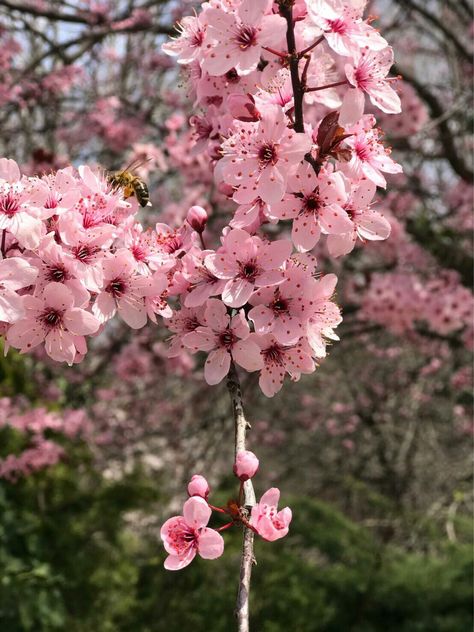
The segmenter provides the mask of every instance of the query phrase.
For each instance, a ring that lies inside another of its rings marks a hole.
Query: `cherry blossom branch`
[[[238,632],[249,632],[249,597],[252,566],[255,562],[253,550],[254,534],[250,528],[244,526],[244,530],[240,568],[240,574],[235,614],[238,621]],[[227,387],[230,395],[235,428],[235,457],[239,451],[246,450],[246,433],[250,425],[246,420],[243,408],[240,381],[235,366],[232,361],[227,379]],[[251,479],[243,482],[243,493],[244,497],[242,510],[248,512],[256,503],[255,495]]]
[[[306,62],[303,74],[304,83],[299,76],[299,62],[302,55],[297,52],[294,28],[292,4],[282,0],[279,5],[280,14],[286,20],[287,24],[286,40],[288,49],[290,73],[294,99],[294,130],[300,133],[304,133],[304,123],[303,104],[305,89],[304,82],[306,81],[306,75],[308,67]],[[311,165],[318,175],[320,167],[309,151],[304,157],[307,162]]]

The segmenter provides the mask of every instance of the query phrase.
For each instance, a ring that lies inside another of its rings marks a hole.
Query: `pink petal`
[[[241,307],[247,303],[254,290],[254,285],[245,279],[236,278],[229,281],[226,285],[222,293],[222,299],[226,305],[236,308]]]
[[[193,496],[186,501],[183,506],[183,516],[187,524],[193,528],[198,529],[206,526],[208,523],[211,516],[212,512],[206,501],[202,498],[197,496]]]
[[[73,308],[66,311],[63,318],[67,329],[76,335],[80,335],[80,336],[93,334],[99,329],[100,323],[97,318],[87,311],[79,308]]]
[[[45,303],[45,306],[61,311],[71,308],[74,304],[74,298],[72,292],[63,284],[54,282],[49,284],[45,287],[43,295]]]
[[[241,340],[235,344],[232,350],[232,355],[234,360],[247,371],[252,372],[263,368],[263,360],[260,347],[254,342],[250,340]]]
[[[363,115],[365,100],[364,92],[357,88],[349,88],[344,96],[339,117],[339,124],[345,127],[357,123]]]
[[[210,352],[205,364],[204,371],[205,380],[208,384],[213,385],[220,383],[224,377],[228,374],[230,367],[230,363],[231,357],[229,352],[225,348],[220,348]]]
[[[185,553],[185,554],[180,556],[174,555],[169,555],[166,559],[164,563],[164,569],[173,571],[180,570],[185,567],[189,565],[196,555],[196,550],[194,547],[190,547]]]
[[[200,533],[198,539],[198,551],[200,556],[204,559],[215,559],[219,557],[223,554],[224,546],[224,541],[221,535],[213,529],[207,528],[203,528]]]

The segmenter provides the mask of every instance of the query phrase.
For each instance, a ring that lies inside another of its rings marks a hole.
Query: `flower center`
[[[47,308],[42,314],[40,318],[44,325],[51,329],[58,327],[62,323],[62,319],[63,313],[57,310],[51,308]]]
[[[277,149],[275,145],[270,143],[268,143],[261,146],[258,152],[258,159],[262,166],[266,166],[269,164],[274,165],[277,163],[278,159]]]
[[[336,18],[338,19],[328,21],[328,25],[331,31],[338,34],[343,35],[347,32],[347,26],[345,22],[340,18]]]
[[[318,195],[314,193],[310,195],[305,199],[304,204],[305,210],[314,211],[315,211],[319,210],[320,206],[320,201]]]
[[[283,358],[282,349],[277,343],[266,349],[262,350],[262,354],[264,358],[265,364],[283,364]]]
[[[240,77],[237,72],[235,68],[231,68],[225,75],[226,80],[230,83],[237,83],[240,81]]]
[[[257,265],[255,260],[245,262],[241,263],[239,261],[240,277],[250,281],[254,281],[258,274],[260,270]]]
[[[106,291],[111,294],[115,298],[119,298],[123,294],[126,289],[126,284],[121,278],[116,278],[110,282],[106,288]]]
[[[60,282],[64,281],[67,277],[67,272],[64,266],[59,265],[54,267],[52,266],[48,268],[47,279],[54,282]]]
[[[1,197],[0,202],[0,211],[10,217],[12,217],[18,212],[20,207],[17,198],[9,191],[7,194]]]
[[[221,333],[219,337],[219,342],[221,347],[222,346],[226,348],[226,349],[230,349],[236,341],[236,337],[234,335],[231,330],[227,329],[227,330]]]
[[[277,296],[274,300],[271,306],[272,311],[277,315],[285,313],[288,313],[289,309],[289,300],[287,299],[282,298],[281,296]]]
[[[254,46],[257,42],[256,36],[257,32],[255,28],[251,26],[246,25],[242,25],[239,30],[235,38],[235,41],[241,50],[247,50],[250,46]]]

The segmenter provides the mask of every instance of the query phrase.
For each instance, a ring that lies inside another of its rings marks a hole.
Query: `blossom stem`
[[[5,253],[6,237],[6,229],[3,229],[2,236],[1,247],[1,251],[2,257],[5,257]]]
[[[331,88],[347,84],[349,82],[346,80],[341,80],[343,81],[336,82],[322,86],[315,87],[309,88],[305,88],[305,92],[313,92]]]
[[[280,58],[285,60],[288,58],[288,54],[277,51],[269,47],[263,46],[262,47],[263,49]]]
[[[324,40],[324,36],[322,35],[311,45],[302,51],[301,50],[298,54],[301,59],[303,57],[315,48]]]
[[[244,530],[240,568],[240,574],[236,607],[236,615],[238,623],[238,632],[249,632],[249,597],[252,566],[255,562],[253,550],[254,534],[252,529],[244,525]],[[227,386],[230,396],[234,421],[235,433],[235,441],[234,445],[235,455],[246,447],[246,433],[250,425],[246,420],[243,408],[240,382],[235,365],[232,361],[227,380]],[[243,489],[244,497],[242,510],[248,514],[249,510],[256,504],[255,493],[250,479],[243,483]]]
[[[235,524],[235,523],[236,522],[232,521],[230,522],[229,522],[216,529],[216,531],[220,532],[229,528]]]
[[[208,505],[211,509],[220,513],[228,514],[226,513],[229,513],[224,509],[223,508],[214,506],[209,503],[208,504]]]
[[[202,231],[198,233],[199,235],[200,240],[201,244],[203,250],[206,250],[206,245],[203,237],[203,233]]]

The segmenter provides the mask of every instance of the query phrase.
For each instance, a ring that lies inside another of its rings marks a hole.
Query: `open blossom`
[[[17,292],[17,290],[27,287],[33,284],[38,274],[38,269],[31,265],[25,260],[19,257],[14,257],[0,261],[0,321],[10,323],[12,323],[22,318],[24,314],[23,300]]]
[[[201,350],[210,352],[205,364],[204,374],[206,381],[210,384],[217,384],[226,376],[229,371],[232,359],[248,371],[254,371],[263,367],[259,349],[255,342],[249,339],[250,329],[242,310],[232,317],[227,313],[226,307],[219,299],[209,299],[206,306],[205,317],[206,326],[198,327],[191,333],[186,334],[183,339],[184,344],[192,350]]]
[[[378,51],[387,47],[387,42],[375,29],[361,19],[362,10],[348,5],[351,4],[340,0],[312,0],[307,3],[308,15],[313,23],[318,27],[323,34],[330,48],[340,55],[349,57],[354,55],[362,48]]]
[[[238,131],[225,141],[222,145],[223,158],[218,162],[218,170],[225,182],[239,188],[234,197],[237,202],[243,204],[250,203],[257,197],[270,204],[281,201],[285,192],[289,171],[301,161],[306,153],[310,151],[312,143],[310,137],[302,133],[297,133],[287,128],[284,112],[278,105],[268,105],[257,123],[236,122],[235,126]]]
[[[211,75],[223,75],[234,67],[239,74],[246,74],[256,69],[261,57],[263,46],[276,47],[281,46],[285,40],[286,23],[283,18],[270,12],[271,2],[267,0],[243,0],[235,11],[226,11],[222,8],[209,8],[204,12],[208,23],[205,52],[202,64],[203,69]]]
[[[176,56],[179,64],[188,64],[197,59],[202,55],[202,49],[205,37],[207,24],[205,11],[198,16],[185,16],[180,22],[178,26],[179,36],[171,41],[163,44],[162,49],[165,53],[171,56]]]
[[[186,293],[184,297],[184,305],[187,307],[196,307],[204,304],[211,296],[215,296],[221,294],[226,284],[226,280],[221,279],[216,276],[205,266],[204,261],[207,256],[213,254],[213,250],[202,250],[192,249],[182,259],[182,269],[180,273],[184,279],[189,285]]]
[[[386,113],[393,114],[401,112],[401,103],[400,98],[390,84],[391,80],[386,78],[394,60],[392,48],[388,47],[381,51],[369,51],[365,49],[354,55],[354,65],[346,64],[345,70],[348,81],[353,87],[346,92],[341,109],[339,119],[341,125],[345,126],[356,123],[363,116],[365,95],[369,96],[371,103]]]
[[[394,174],[403,172],[403,168],[390,157],[390,150],[379,141],[381,131],[374,127],[375,121],[374,116],[368,115],[363,117],[357,125],[347,128],[345,132],[352,134],[344,141],[352,150],[351,159],[346,163],[341,163],[341,169],[348,177],[357,181],[365,177],[373,182],[378,186],[385,188],[387,183],[381,172]]]
[[[276,285],[284,281],[284,277],[281,268],[290,255],[292,248],[291,243],[287,240],[279,240],[271,242],[265,242],[258,237],[249,235],[246,231],[239,229],[232,229],[222,239],[223,246],[214,254],[208,255],[205,260],[205,264],[209,271],[216,277],[227,281],[222,292],[222,299],[226,305],[237,308],[243,306],[249,299],[256,287]]]
[[[0,229],[8,231],[16,238],[21,246],[28,248],[35,248],[38,244],[41,237],[45,232],[45,228],[39,217],[39,212],[47,198],[47,193],[39,183],[39,179],[22,179],[18,165],[13,160],[2,158],[0,162]]]
[[[347,254],[352,251],[358,238],[363,241],[367,240],[372,241],[387,239],[390,235],[391,227],[389,221],[380,213],[369,206],[376,191],[376,186],[371,180],[362,180],[355,188],[348,203],[343,207],[353,222],[353,229],[347,233],[328,236],[328,249],[331,255],[336,257]]]
[[[75,305],[74,295],[65,285],[58,283],[50,283],[45,287],[42,297],[25,296],[23,300],[25,311],[25,317],[13,324],[7,332],[7,342],[22,353],[26,353],[44,341],[47,354],[54,360],[61,362],[73,363],[77,353],[84,343],[84,336],[95,333],[99,329],[100,323],[91,313]]]
[[[136,265],[134,259],[128,251],[122,249],[103,261],[103,289],[98,295],[93,306],[93,312],[101,322],[105,322],[114,316],[116,311],[131,328],[138,329],[146,324],[148,316],[146,298],[159,297],[167,285],[166,277],[156,272],[151,276],[140,276],[136,274]]]
[[[260,536],[269,541],[274,541],[287,535],[292,517],[291,509],[288,506],[278,512],[278,504],[280,496],[280,492],[278,488],[271,488],[264,493],[259,502],[252,508],[250,521],[253,527],[256,529]]]
[[[263,393],[268,397],[272,397],[281,390],[286,372],[294,380],[298,380],[303,373],[311,373],[315,370],[315,365],[311,355],[311,349],[306,341],[302,339],[295,345],[281,345],[272,334],[261,335],[251,334],[252,338],[260,346],[260,352],[264,365],[261,371],[259,379],[259,385]]]
[[[205,309],[203,305],[202,307],[192,308],[183,307],[179,310],[175,310],[170,318],[166,322],[167,327],[173,334],[170,340],[170,345],[168,351],[168,357],[172,358],[179,356],[187,349],[183,341],[185,335],[194,331],[199,327],[205,325],[204,314]]]
[[[212,512],[204,498],[193,496],[184,503],[182,516],[176,516],[169,519],[162,525],[160,533],[165,549],[169,554],[164,563],[166,570],[179,570],[189,565],[197,554],[206,559],[215,559],[223,554],[224,542],[222,536],[216,531],[207,527]]]
[[[299,166],[296,172],[288,181],[288,191],[282,201],[271,205],[271,214],[280,219],[293,219],[292,230],[292,240],[299,250],[304,251],[311,250],[319,240],[322,231],[326,234],[340,234],[352,230],[352,223],[343,206],[347,198],[346,185],[342,174],[338,172],[316,176],[310,164],[306,163]]]
[[[304,326],[312,313],[311,304],[310,283],[313,279],[304,268],[293,267],[285,270],[283,283],[277,286],[259,288],[250,299],[250,303],[253,307],[248,314],[249,319],[254,323],[256,333],[261,334],[272,333],[278,342],[282,344],[295,344],[304,334]]]

